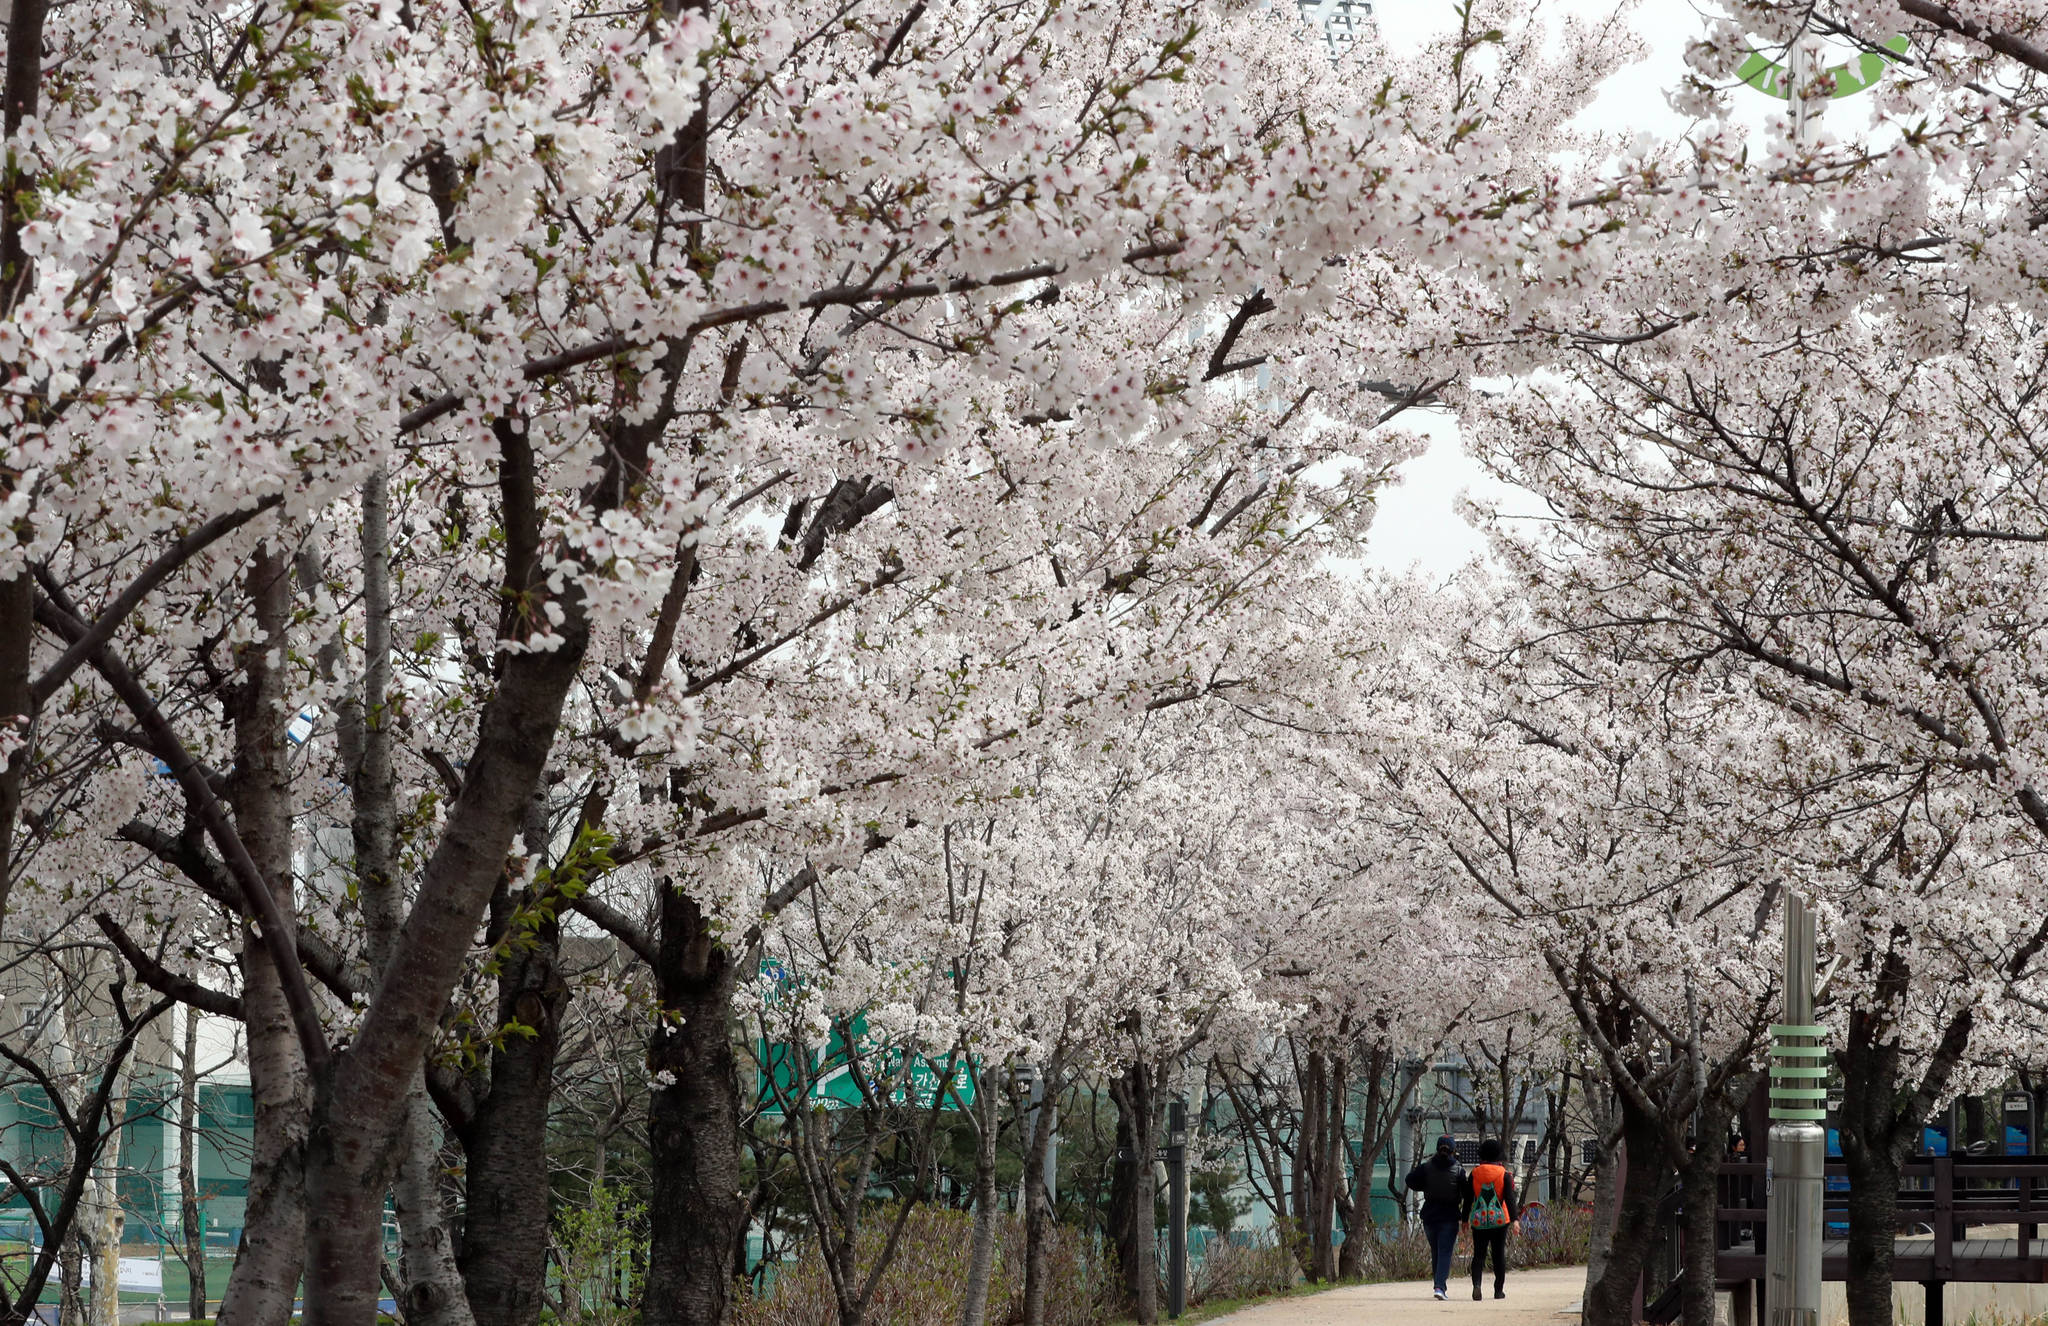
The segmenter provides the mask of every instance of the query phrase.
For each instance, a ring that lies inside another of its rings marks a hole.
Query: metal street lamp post
[[[1786,893],[1784,948],[1784,1022],[1773,1026],[1767,1176],[1766,1302],[1770,1326],[1817,1326],[1820,1293],[1825,1160],[1826,1049],[1823,1028],[1814,1024],[1815,951],[1813,922],[1800,896]]]
[[[1766,1175],[1767,1203],[1766,1296],[1769,1326],[1816,1326],[1820,1292],[1826,1148],[1827,1056],[1823,1027],[1814,1024],[1815,949],[1813,924],[1802,898],[1787,891],[1785,915],[1784,1022],[1773,1026],[1769,1133]],[[1800,147],[1810,146],[1824,102],[1816,85],[1823,74],[1830,82],[1828,99],[1852,96],[1877,84],[1892,56],[1909,49],[1905,37],[1895,37],[1849,64],[1817,71],[1804,29],[1793,40],[1784,69],[1757,52],[1738,70],[1738,78],[1768,95],[1788,99],[1793,141]]]

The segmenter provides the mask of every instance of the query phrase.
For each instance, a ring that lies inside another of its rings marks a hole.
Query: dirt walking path
[[[1347,1286],[1326,1293],[1261,1305],[1215,1319],[1211,1326],[1375,1326],[1573,1326],[1585,1282],[1584,1268],[1558,1268],[1509,1273],[1506,1299],[1492,1300],[1489,1276],[1484,1302],[1470,1300],[1470,1281],[1453,1272],[1450,1302],[1434,1301],[1429,1281]]]

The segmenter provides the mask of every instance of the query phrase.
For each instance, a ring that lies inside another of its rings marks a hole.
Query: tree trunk
[[[30,672],[36,632],[33,611],[35,587],[32,577],[24,571],[0,580],[0,730],[6,740],[0,742],[0,933],[4,933],[9,897],[16,867],[13,848],[23,786],[31,759],[33,701]]]
[[[351,1111],[344,1105],[351,1093],[337,1091],[333,1080],[348,1061],[339,1058],[316,1088],[313,1124],[308,1140],[305,1188],[307,1202],[305,1296],[308,1323],[317,1319],[349,1326],[371,1326],[375,1321],[382,1292],[382,1222],[387,1177],[394,1171],[399,1145],[383,1112]]]
[[[401,1256],[398,1277],[402,1299],[399,1316],[407,1326],[465,1326],[474,1321],[472,1300],[458,1267],[440,1177],[443,1168],[439,1121],[428,1099],[423,1070],[415,1080],[402,1127],[401,1152],[391,1197],[400,1236]]]
[[[1001,1070],[991,1063],[982,1073],[977,1088],[974,1114],[977,1131],[973,1197],[974,1217],[972,1245],[960,1326],[985,1326],[988,1296],[995,1263],[995,1247],[998,1216],[996,1174],[1000,1097],[998,1077]]]
[[[1683,1207],[1683,1229],[1681,1319],[1684,1326],[1716,1326],[1716,1238],[1718,1226],[1716,1206],[1719,1158],[1692,1163],[1680,1176]]]
[[[1898,1217],[1897,1196],[1899,1165],[1890,1159],[1889,1148],[1847,1143],[1845,1130],[1843,1151],[1850,1184],[1845,1295],[1851,1326],[1891,1326],[1893,1305],[1892,1264]]]
[[[1025,1238],[1024,1326],[1045,1326],[1049,1244],[1053,1215],[1050,1198],[1043,1179],[1046,1158],[1051,1145],[1052,1127],[1042,1126],[1034,1128],[1025,1150],[1020,1187],[1024,1198]],[[1044,1094],[1040,1108],[1042,1118],[1046,1118],[1065,1080],[1065,1056],[1057,1049],[1043,1069]]]
[[[180,1226],[189,1281],[187,1315],[192,1321],[203,1321],[208,1317],[207,1276],[203,1231],[196,1177],[198,1079],[197,1047],[198,1013],[188,1007],[184,1011],[185,1027],[180,1068],[178,1183],[180,1194]]]
[[[244,917],[241,963],[254,1126],[244,1234],[218,1316],[222,1326],[285,1326],[291,1315],[305,1256],[304,1148],[310,1132],[306,1057],[284,995],[282,978],[252,920]],[[296,917],[292,872],[292,807],[284,677],[281,667],[291,596],[286,558],[268,543],[253,556],[245,579],[262,639],[238,651],[243,680],[229,695],[236,759],[229,786],[238,835],[284,917]]]
[[[1716,1250],[1718,1223],[1719,1168],[1726,1158],[1727,1127],[1740,1103],[1746,1098],[1755,1077],[1745,1074],[1730,1080],[1720,1093],[1711,1095],[1698,1106],[1694,1144],[1679,1175],[1684,1217],[1683,1281],[1681,1319],[1685,1326],[1716,1326]]]
[[[247,1204],[243,1232],[218,1315],[221,1326],[287,1326],[304,1263],[305,1235],[304,1147],[308,1129],[305,1063],[277,976],[259,940],[246,936],[242,958],[249,1070],[254,1118]]]
[[[32,753],[26,743],[32,733],[35,708],[30,672],[33,663],[35,582],[30,568],[19,567],[0,583],[0,723],[12,727],[24,743],[0,758],[0,933],[4,933],[9,896],[16,869],[13,848],[22,790]],[[11,141],[24,121],[39,116],[45,26],[52,0],[11,0],[7,7],[8,50],[0,96],[0,131]],[[23,231],[33,215],[31,200],[43,188],[26,153],[9,156],[0,172],[0,268],[6,279],[0,287],[0,315],[11,321],[17,306],[37,284],[31,260],[22,243]],[[14,496],[19,472],[11,468],[0,479],[0,499]]]
[[[1117,1108],[1117,1156],[1111,1196],[1110,1231],[1122,1284],[1136,1322],[1148,1326],[1157,1321],[1157,1282],[1156,1186],[1154,1173],[1156,1090],[1151,1067],[1141,1062],[1128,1066],[1112,1085],[1112,1098]]]
[[[1298,1056],[1295,1061],[1300,1104],[1289,1177],[1289,1210],[1294,1226],[1300,1237],[1296,1244],[1298,1260],[1303,1277],[1313,1278],[1317,1251],[1312,1215],[1317,1165],[1321,1151],[1321,1133],[1326,1121],[1322,1056],[1311,1052],[1304,1063]]]
[[[70,1137],[70,1163],[85,1172],[75,1225],[81,1256],[81,1278],[86,1282],[82,1318],[92,1326],[119,1326],[118,1265],[123,1220],[118,1191],[128,1075],[125,1057],[108,1064],[107,1106],[101,1126]],[[67,1000],[59,1020],[61,1040],[51,1058],[61,1084],[71,1076],[85,1046],[91,1044],[89,1011]],[[84,1074],[63,1086],[72,1118],[84,1118],[95,1091]]]
[[[722,1326],[735,1277],[735,1250],[745,1216],[741,1158],[738,1068],[731,1037],[729,1016],[737,970],[694,899],[667,883],[660,889],[656,992],[662,1014],[650,1040],[649,1063],[658,1080],[649,1102],[651,1240],[643,1310],[644,1326]]]
[[[307,1225],[306,1326],[374,1326],[379,1288],[382,1195],[396,1168],[410,1087],[430,1045],[554,747],[564,702],[588,645],[591,630],[585,600],[571,588],[551,597],[540,567],[540,520],[533,484],[535,462],[527,435],[509,419],[492,426],[501,449],[498,470],[508,542],[506,577],[509,634],[531,630],[544,606],[559,610],[554,649],[502,655],[496,691],[485,705],[459,790],[424,868],[390,963],[347,1051],[331,1057],[317,1087],[315,1129],[307,1150],[307,1192],[313,1214]],[[604,480],[588,491],[595,506],[608,510],[626,488],[626,474],[644,471],[645,455],[616,446],[606,455]]]
[[[1895,1110],[1899,1091],[1899,1049],[1895,1043],[1874,1043],[1871,1037],[1858,1032],[1872,1020],[1852,1009],[1850,1034],[1838,1059],[1842,1069],[1842,1104],[1838,1121],[1844,1164],[1849,1180],[1845,1298],[1851,1326],[1891,1326],[1893,1318],[1892,1266],[1898,1219],[1897,1198],[1904,1149],[1898,1145]]]
[[[1625,1141],[1609,1147],[1605,1142],[1613,1126],[1613,1094],[1610,1087],[1595,1092],[1589,1081],[1587,1098],[1589,1106],[1598,1101],[1607,1107],[1594,1112],[1594,1122],[1601,1139],[1594,1163],[1594,1191],[1590,1220],[1587,1278],[1588,1290],[1604,1276],[1611,1255],[1616,1221],[1620,1204],[1620,1171]]]
[[[367,957],[378,980],[387,974],[404,920],[404,885],[398,877],[398,818],[393,753],[397,717],[390,706],[391,622],[387,471],[381,465],[363,482],[361,542],[365,615],[362,693],[342,705],[340,744],[352,791],[351,833],[356,881],[365,921]],[[472,1326],[474,1319],[456,1264],[449,1220],[441,1194],[439,1128],[428,1102],[423,1065],[413,1073],[399,1127],[398,1163],[391,1194],[401,1242],[397,1297],[406,1326]]]
[[[1324,1124],[1320,1131],[1316,1165],[1314,1199],[1311,1210],[1312,1274],[1314,1279],[1327,1282],[1337,1276],[1337,1256],[1335,1238],[1335,1216],[1339,1190],[1344,1181],[1346,1081],[1347,1065],[1342,1055],[1324,1055]]]
[[[60,1321],[83,1321],[87,1319],[87,1305],[82,1296],[85,1256],[84,1242],[75,1228],[64,1242],[59,1271]]]
[[[1553,1203],[1559,1201],[1563,1188],[1559,1177],[1569,1170],[1569,1141],[1566,1131],[1566,1116],[1570,1106],[1571,1072],[1565,1071],[1560,1076],[1558,1088],[1555,1092],[1547,1092],[1547,1117],[1544,1150],[1546,1161],[1545,1199]]]
[[[1350,1280],[1361,1277],[1369,1233],[1374,1225],[1372,1213],[1372,1177],[1389,1095],[1396,1097],[1394,1111],[1396,1118],[1400,1107],[1398,1085],[1389,1093],[1387,1075],[1390,1070],[1398,1072],[1391,1050],[1383,1041],[1373,1045],[1363,1071],[1367,1086],[1367,1097],[1360,1130],[1359,1147],[1351,1176],[1351,1194],[1345,1213],[1346,1238],[1338,1250],[1336,1273],[1339,1279]],[[1345,1150],[1340,1153],[1340,1161],[1349,1158],[1348,1143],[1344,1143]],[[1391,1120],[1384,1130],[1388,1136],[1393,1132]]]
[[[1597,1279],[1589,1278],[1582,1317],[1583,1326],[1633,1326],[1635,1295],[1648,1252],[1656,1234],[1656,1214],[1660,1204],[1668,1163],[1657,1122],[1641,1113],[1623,1097],[1619,1102],[1627,1160],[1626,1173],[1619,1187],[1616,1218],[1607,1258]]]
[[[94,1259],[88,1319],[93,1326],[120,1326],[119,1289],[119,1263],[125,1223],[117,1184],[122,1162],[124,1129],[120,1126],[126,1112],[125,1086],[116,1091],[109,1118],[108,1133],[95,1166],[102,1174],[94,1180],[98,1198],[97,1209],[91,1224]]]
[[[558,971],[559,926],[546,920],[505,961],[499,984],[499,1025],[529,1027],[533,1034],[503,1034],[492,1052],[489,1085],[463,1135],[467,1161],[467,1203],[460,1270],[477,1326],[537,1326],[540,1317],[549,1239],[549,1183],[547,1125],[560,1038],[560,1020],[570,994]]]
[[[1836,1059],[1844,1080],[1839,1132],[1850,1184],[1849,1225],[1845,1294],[1850,1326],[1890,1326],[1892,1319],[1892,1270],[1900,1169],[1932,1103],[1941,1096],[1967,1048],[1975,1022],[1968,1006],[1952,1015],[1914,1090],[1901,1087],[1902,1055],[1895,1031],[1895,1014],[1912,991],[1911,970],[1895,948],[1884,956],[1870,1003],[1850,1006],[1844,1045]]]

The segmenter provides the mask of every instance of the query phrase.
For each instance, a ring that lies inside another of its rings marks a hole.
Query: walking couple
[[[1447,1283],[1461,1224],[1470,1224],[1473,1242],[1471,1272],[1473,1300],[1481,1300],[1482,1271],[1490,1252],[1494,1270],[1494,1298],[1505,1298],[1506,1235],[1519,1224],[1520,1204],[1511,1176],[1502,1163],[1503,1151],[1500,1142],[1489,1138],[1479,1145],[1479,1164],[1468,1174],[1457,1160],[1454,1139],[1446,1135],[1437,1140],[1434,1155],[1407,1175],[1406,1188],[1424,1194],[1420,1217],[1433,1257],[1434,1298],[1448,1300]]]

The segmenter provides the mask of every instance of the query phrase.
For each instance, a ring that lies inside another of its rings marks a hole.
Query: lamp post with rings
[[[1766,1161],[1767,1230],[1765,1297],[1769,1326],[1817,1326],[1820,1305],[1825,1177],[1828,1055],[1825,1029],[1815,1023],[1814,1001],[1816,978],[1814,924],[1803,898],[1788,890],[1785,895],[1784,930],[1783,1021],[1772,1026],[1769,1099],[1771,1120]],[[1909,43],[1900,35],[1844,64],[1815,69],[1812,46],[1803,27],[1791,42],[1785,66],[1756,51],[1737,70],[1738,79],[1766,95],[1789,102],[1793,143],[1803,148],[1812,144],[1815,124],[1827,101],[1855,95],[1879,83],[1893,55],[1904,54]],[[1818,96],[1824,81],[1828,97]]]

